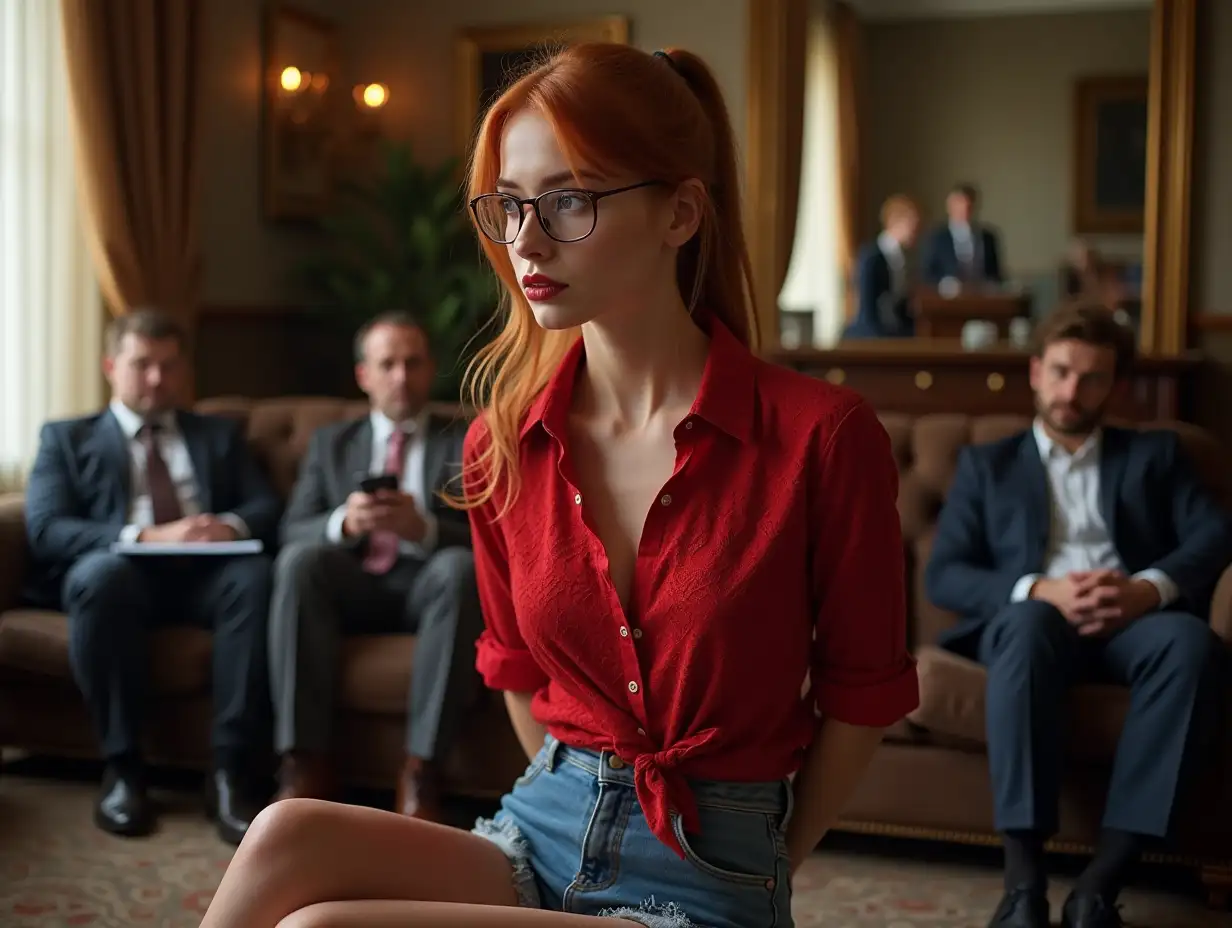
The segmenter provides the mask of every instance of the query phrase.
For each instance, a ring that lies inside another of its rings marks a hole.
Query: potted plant
[[[298,277],[310,296],[314,307],[351,332],[380,312],[399,308],[415,314],[430,338],[439,371],[432,398],[456,403],[466,363],[482,342],[486,325],[499,301],[496,280],[484,262],[466,214],[456,158],[431,168],[416,162],[408,146],[388,144],[383,153],[383,169],[367,179],[340,183],[336,209],[320,222],[326,245],[297,268]]]

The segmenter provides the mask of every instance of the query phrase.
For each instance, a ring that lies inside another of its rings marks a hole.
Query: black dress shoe
[[[206,814],[215,821],[220,838],[236,846],[241,842],[258,810],[256,803],[246,794],[242,779],[230,771],[215,769],[206,782]]]
[[[140,776],[108,767],[105,775],[102,789],[94,811],[95,824],[101,829],[112,834],[129,837],[147,835],[152,831],[154,823],[153,809]]]
[[[1065,901],[1062,913],[1062,928],[1123,928],[1124,923],[1120,916],[1118,908],[1096,893],[1074,890]]]
[[[1023,885],[1009,891],[1003,896],[999,905],[988,925],[988,928],[1050,928],[1049,907],[1045,891],[1035,886]]]

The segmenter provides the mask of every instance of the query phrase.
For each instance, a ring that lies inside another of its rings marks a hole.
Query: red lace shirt
[[[486,628],[478,643],[477,668],[492,689],[533,693],[532,714],[561,742],[582,748],[611,751],[634,765],[638,798],[652,831],[680,854],[670,817],[678,811],[687,833],[698,828],[688,777],[746,782],[778,780],[797,769],[816,729],[815,712],[863,726],[890,726],[918,705],[918,680],[906,640],[904,557],[896,504],[898,475],[887,435],[873,411],[856,393],[761,361],[714,321],[707,364],[695,406],[675,430],[677,464],[645,521],[626,615],[609,578],[604,547],[585,522],[585,504],[570,468],[567,422],[575,376],[585,356],[580,339],[530,409],[521,430],[521,490],[511,510],[497,520],[500,496],[471,512],[475,562]],[[480,417],[467,434],[467,460],[472,461],[486,434]],[[808,674],[811,698],[800,697]]]

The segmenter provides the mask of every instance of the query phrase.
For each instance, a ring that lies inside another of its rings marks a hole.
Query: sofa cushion
[[[340,699],[344,709],[377,714],[402,716],[407,713],[410,673],[416,638],[411,634],[352,635],[345,639]]]
[[[977,745],[986,746],[985,692],[987,673],[981,665],[934,646],[925,646],[917,652],[920,695],[920,706],[908,716],[911,722],[929,731]],[[1112,760],[1129,705],[1128,688],[1110,685],[1079,685],[1072,689],[1068,705],[1067,730],[1064,734],[1068,755],[1082,761],[1103,764]]]
[[[28,674],[72,680],[68,648],[68,618],[62,613],[50,611],[17,609],[0,614],[0,667]],[[212,640],[209,631],[187,627],[156,629],[152,635],[150,684],[154,693],[169,696],[187,696],[209,691]]]

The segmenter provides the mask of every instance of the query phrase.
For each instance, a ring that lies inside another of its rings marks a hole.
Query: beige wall
[[[344,75],[348,86],[358,80],[378,80],[390,86],[391,101],[383,116],[388,135],[411,141],[418,155],[433,161],[455,153],[454,38],[462,27],[543,21],[566,21],[616,13],[630,16],[630,41],[646,50],[679,45],[701,54],[711,64],[727,97],[738,139],[742,142],[746,131],[746,0],[520,0],[516,5],[504,0],[418,0],[297,0],[297,5],[328,15],[339,23]],[[261,4],[255,0],[213,0],[204,7],[202,241],[204,257],[202,302],[207,305],[285,304],[296,296],[288,277],[299,254],[314,241],[311,233],[294,225],[270,223],[262,217],[260,192]]]
[[[943,217],[945,191],[956,181],[972,181],[982,190],[982,216],[1001,230],[1005,260],[1011,273],[1026,274],[1054,270],[1072,236],[1071,220],[1073,85],[1078,76],[1149,71],[1150,10],[1128,10],[1096,13],[991,17],[867,24],[866,178],[864,210],[869,231],[875,229],[878,205],[889,194],[902,191],[920,198],[930,222]],[[1139,255],[1141,236],[1094,237],[1111,254]]]

